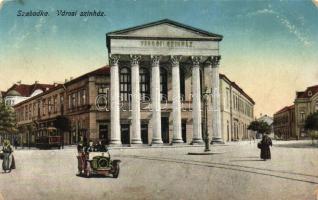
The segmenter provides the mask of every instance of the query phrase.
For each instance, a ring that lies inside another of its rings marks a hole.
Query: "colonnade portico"
[[[200,70],[209,63],[211,66],[212,80],[208,82],[213,88],[214,94],[212,95],[213,109],[208,111],[214,115],[209,119],[217,122],[210,123],[212,127],[208,129],[212,131],[214,141],[222,141],[220,116],[219,78],[218,63],[220,59],[219,52],[219,42],[222,40],[223,36],[192,27],[167,19],[158,21],[130,28],[112,32],[106,34],[106,38],[111,72],[111,125],[110,144],[121,144],[120,119],[120,114],[119,67],[121,61],[129,64],[131,75],[131,111],[130,115],[131,123],[131,137],[130,142],[133,144],[140,144],[142,140],[141,135],[140,93],[139,88],[139,75],[141,61],[146,61],[150,64],[146,67],[151,71],[150,86],[151,108],[151,115],[149,115],[152,132],[151,144],[161,144],[163,139],[161,133],[162,129],[161,124],[162,115],[166,119],[168,113],[172,123],[172,141],[169,137],[169,142],[178,143],[183,143],[182,126],[183,115],[180,89],[180,66],[186,64],[187,70],[191,70],[191,83],[187,80],[187,94],[192,93],[191,105],[192,110],[186,112],[192,112],[189,118],[187,113],[187,122],[186,127],[192,123],[192,144],[203,143],[202,136],[202,107],[201,103],[202,99],[201,92],[206,87],[201,85],[201,80]],[[172,110],[163,114],[161,106],[161,77],[160,72],[162,63],[166,64],[169,63],[169,69],[172,75],[171,79],[172,87],[169,88],[172,93],[169,100],[172,100]]]
[[[169,59],[172,73],[172,108],[173,130],[173,134],[172,143],[183,143],[182,137],[181,120],[181,113],[180,76],[180,63],[181,59],[188,60],[191,62],[192,86],[192,109],[193,131],[193,144],[198,144],[203,143],[202,136],[202,111],[201,100],[202,102],[201,90],[200,71],[203,65],[207,65],[204,61],[208,61],[212,60],[214,62],[209,62],[212,68],[212,79],[219,76],[218,70],[213,70],[218,67],[220,56],[205,57],[205,59],[201,56],[189,56],[173,55],[169,56],[153,55],[110,55],[109,59],[111,70],[111,129],[111,144],[121,144],[120,131],[120,114],[119,81],[119,60],[123,57],[129,58],[131,71],[131,86],[132,90],[131,101],[131,119],[132,135],[131,144],[141,144],[140,113],[139,71],[139,62],[143,59],[151,60],[151,79],[150,83],[151,91],[152,133],[153,131],[152,144],[162,144],[161,129],[161,111],[160,76],[160,62],[162,58]],[[217,133],[215,130],[221,129],[220,123],[215,123],[214,121],[220,117],[220,109],[213,109],[213,136],[213,140],[217,141],[221,139],[221,133]],[[219,95],[211,95],[214,103],[213,106],[219,104]],[[214,92],[219,90],[219,86],[216,81],[212,81],[213,88]]]

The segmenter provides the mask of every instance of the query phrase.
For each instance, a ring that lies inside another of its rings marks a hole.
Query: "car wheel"
[[[120,167],[118,163],[116,163],[114,167],[115,167],[115,170],[113,174],[113,178],[118,178],[120,170]]]

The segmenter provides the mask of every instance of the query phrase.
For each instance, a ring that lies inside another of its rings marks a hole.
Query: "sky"
[[[296,91],[305,90],[307,86],[318,85],[318,0],[243,1],[183,0],[96,0],[89,1],[83,0],[56,0],[52,1],[40,0],[0,0],[0,90],[6,90],[14,83],[21,80],[22,83],[31,84],[37,81],[45,83],[62,82],[66,79],[78,76],[108,64],[105,36],[107,32],[126,28],[166,18],[215,33],[223,35],[223,40],[220,44],[220,53],[222,57],[220,64],[220,72],[225,74],[255,100],[255,116],[259,117],[260,113],[271,115],[283,107],[293,103]],[[57,10],[76,11],[103,11],[106,15],[102,17],[67,17],[57,16]],[[27,11],[47,11],[50,16],[42,17],[27,17],[17,16],[18,10]]]

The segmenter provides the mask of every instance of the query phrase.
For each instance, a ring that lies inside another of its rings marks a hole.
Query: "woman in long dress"
[[[3,160],[2,167],[5,173],[7,172],[11,172],[12,169],[15,169],[15,164],[13,154],[13,149],[11,145],[10,144],[9,140],[5,140],[3,144],[3,150],[2,148],[3,156]]]
[[[271,155],[270,146],[272,146],[272,142],[271,138],[267,135],[265,134],[262,139],[259,146],[260,146],[261,152],[260,156],[265,162],[267,159],[271,159]]]

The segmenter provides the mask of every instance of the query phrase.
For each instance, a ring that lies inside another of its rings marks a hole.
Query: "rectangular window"
[[[86,105],[86,90],[85,88],[82,92],[82,99],[83,105]]]
[[[40,118],[41,114],[41,108],[40,110],[41,106],[41,101],[38,101],[37,110],[38,108],[37,113],[38,118]]]
[[[36,112],[36,103],[33,103],[33,119],[35,117],[37,113]]]
[[[108,92],[109,88],[105,85],[100,85],[98,88],[98,102],[96,102],[100,105],[107,105],[108,101]]]
[[[64,111],[64,94],[60,94],[60,112],[63,113]]]
[[[72,96],[72,106],[70,107],[75,108],[76,106],[76,93],[73,93]]]
[[[29,120],[31,120],[32,116],[32,105],[30,103],[29,108]]]
[[[72,108],[72,104],[71,101],[72,103],[71,96],[71,95],[68,95],[68,109],[71,109]]]
[[[42,103],[42,115],[45,116],[46,112],[46,100],[43,100]]]
[[[230,92],[229,88],[226,88],[226,108],[229,108],[230,106]]]
[[[301,111],[303,112],[300,112],[300,121],[303,122],[305,121],[305,112]]]
[[[52,112],[52,105],[51,98],[49,98],[48,101],[48,114],[51,114]]]
[[[57,113],[57,95],[55,95],[53,99],[53,107],[54,113]]]
[[[28,118],[28,108],[29,107],[25,106],[25,114],[24,119],[27,120]]]
[[[78,98],[77,102],[78,106],[81,106],[82,104],[82,99],[81,98],[82,94],[81,96],[82,91],[78,91],[77,96],[77,100]]]

